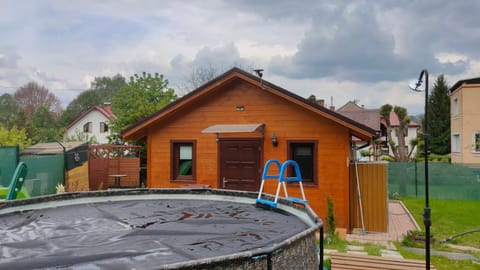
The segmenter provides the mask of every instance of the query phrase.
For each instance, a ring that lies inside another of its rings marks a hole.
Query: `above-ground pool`
[[[255,204],[256,193],[206,189],[136,189],[132,190],[113,190],[97,192],[69,193],[0,203],[0,269],[63,269],[275,269],[318,269],[315,234],[323,225],[309,207],[298,207],[287,201],[281,200],[277,210],[266,209]]]

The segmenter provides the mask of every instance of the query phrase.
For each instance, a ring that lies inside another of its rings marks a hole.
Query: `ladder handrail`
[[[272,163],[277,165],[277,170],[280,171],[281,169],[281,164],[278,160],[274,159],[271,159],[267,161],[264,166],[264,170],[262,174],[262,179],[275,179],[279,177],[279,175],[267,175],[269,168]]]
[[[281,187],[283,186],[284,191],[286,199],[296,202],[306,204],[308,203],[305,197],[302,182],[302,178],[299,166],[297,162],[293,160],[288,160],[281,164],[278,160],[274,159],[270,159],[265,163],[264,170],[262,174],[262,180],[256,203],[266,204],[276,208],[278,200]],[[273,202],[268,200],[262,199],[261,197],[263,193],[264,183],[268,179],[278,179],[277,187]],[[286,182],[298,182],[302,196],[302,199],[299,198],[289,197],[287,191]],[[271,164],[275,164],[280,175],[267,175]],[[289,176],[285,177],[286,170],[289,166],[293,166],[295,171],[295,176]]]
[[[282,182],[301,182],[302,180],[302,178],[298,163],[294,160],[286,160],[282,165],[280,171],[280,177],[279,181]],[[287,168],[290,164],[291,165],[294,167],[295,172],[295,176],[285,177],[285,172]]]

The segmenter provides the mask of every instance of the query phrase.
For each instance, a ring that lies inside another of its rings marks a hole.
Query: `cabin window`
[[[171,164],[172,172],[172,180],[189,181],[195,182],[195,173],[196,145],[195,141],[172,141],[171,145],[172,157],[172,166]]]
[[[108,132],[108,125],[104,122],[100,122],[100,132],[103,133]]]
[[[294,160],[298,163],[302,177],[302,181],[306,183],[310,183],[317,184],[317,167],[316,169],[317,161],[317,141],[288,141],[288,155],[289,159]],[[294,176],[295,172],[294,172],[293,168],[289,168],[288,172],[289,176]]]
[[[92,122],[88,122],[84,124],[83,127],[83,131],[86,133],[92,133]]]

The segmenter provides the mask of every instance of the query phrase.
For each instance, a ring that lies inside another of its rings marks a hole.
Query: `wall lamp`
[[[278,143],[278,139],[275,133],[273,133],[271,138],[272,144],[274,147],[277,147]]]

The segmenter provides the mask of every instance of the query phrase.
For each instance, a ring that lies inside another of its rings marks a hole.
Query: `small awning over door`
[[[264,134],[264,126],[266,126],[262,123],[259,123],[255,124],[225,124],[213,125],[208,127],[201,131],[203,133],[215,133],[217,134],[222,133],[249,133],[259,131],[263,134]]]

